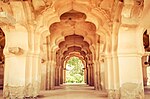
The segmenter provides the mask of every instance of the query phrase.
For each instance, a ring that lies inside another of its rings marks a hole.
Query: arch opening
[[[66,69],[65,73],[66,71],[65,75],[66,73],[66,79],[65,77],[66,81],[65,79],[66,82],[64,83],[84,83],[85,82],[84,79],[84,74],[85,76],[84,69],[84,65],[80,59],[78,57],[74,56],[72,57],[66,62],[66,66],[64,67],[66,67],[65,71]]]

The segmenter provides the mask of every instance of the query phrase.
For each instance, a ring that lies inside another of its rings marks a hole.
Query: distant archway
[[[67,61],[66,66],[66,79],[65,77],[66,81],[65,79],[66,82],[64,83],[84,83],[84,65],[81,60],[77,57],[73,56],[75,57],[72,57]]]

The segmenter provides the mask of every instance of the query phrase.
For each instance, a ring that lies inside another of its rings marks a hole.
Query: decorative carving
[[[122,19],[122,23],[125,24],[129,24],[126,26],[130,25],[134,25],[133,26],[138,24],[139,22],[137,21],[139,21],[142,14],[143,8],[143,0],[133,0],[134,2],[130,4],[127,3],[126,5],[125,3],[122,11],[122,17],[123,15]]]
[[[126,18],[130,18],[131,16],[132,5],[124,5],[122,12],[122,16]]]
[[[142,86],[142,84],[132,83],[126,83],[122,85],[121,90],[121,99],[144,99],[144,92]]]
[[[96,4],[97,4],[97,7],[100,7],[101,6],[101,2],[104,0],[98,0]]]
[[[117,90],[111,89],[109,90],[108,91],[108,98],[111,99],[120,99],[120,90]]]
[[[53,6],[54,2],[54,0],[32,0],[32,6],[33,6],[36,13],[34,14],[38,14],[37,15],[41,13],[42,13],[49,8],[51,8]]]
[[[0,11],[0,25],[3,24],[9,24],[14,25],[16,22],[15,18],[8,14],[9,13],[3,12]]]
[[[45,63],[47,61],[45,59],[41,59],[41,63]]]
[[[9,99],[24,99],[26,97],[37,97],[38,94],[40,89],[40,83],[36,81],[31,84],[32,83],[30,83],[24,87],[25,86],[9,86],[8,84],[4,86],[3,95],[4,98]]]
[[[7,3],[10,1],[8,0],[2,0],[2,2]]]
[[[25,96],[28,97],[37,97],[38,94],[40,89],[40,84],[37,80],[36,82],[30,83],[26,85],[25,90]]]
[[[5,85],[3,92],[3,97],[7,99],[9,98],[10,99],[17,99],[15,98],[19,99],[23,99],[24,97],[24,86],[14,86],[16,87],[12,86],[8,86],[8,85],[9,84]]]
[[[9,47],[8,49],[9,53],[16,54],[14,55],[19,55],[23,54],[23,49],[22,49],[19,47]]]
[[[140,17],[143,9],[144,3],[144,1],[142,0],[134,0],[134,5],[131,12],[131,17],[138,18]]]

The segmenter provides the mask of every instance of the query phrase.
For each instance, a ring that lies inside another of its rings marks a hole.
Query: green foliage
[[[66,72],[66,82],[69,83],[82,83],[84,80],[84,76],[83,69],[84,67],[82,62],[79,58],[75,57],[74,57],[70,58],[71,59],[67,62],[67,66],[65,67],[69,66],[67,67],[72,69],[67,71]]]

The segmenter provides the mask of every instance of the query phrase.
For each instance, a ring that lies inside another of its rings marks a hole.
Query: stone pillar
[[[86,80],[86,84],[88,84],[88,66],[86,61],[85,63],[86,74],[85,78]]]
[[[46,67],[47,61],[42,59],[41,66],[41,90],[46,90],[46,71],[47,71]]]
[[[117,54],[113,54],[112,56],[113,58],[112,59],[113,63],[113,67],[114,81],[114,89],[119,91],[120,80],[119,79],[119,69],[118,58]]]
[[[55,70],[55,86],[59,85],[58,84],[58,78],[57,80],[58,72],[58,68],[57,70],[58,67],[56,65]]]
[[[88,85],[91,85],[91,69],[89,64],[88,67]]]
[[[63,84],[63,79],[64,73],[63,75],[64,70],[63,67],[60,67],[60,84]]]
[[[143,37],[141,31],[136,29],[135,27],[126,29],[127,28],[121,27],[119,32],[118,41],[118,53],[119,71],[120,87],[121,95],[121,99],[144,99],[143,83],[142,70],[142,60],[141,62],[142,55],[144,51],[143,42]],[[126,39],[127,37],[128,39],[128,40]]]
[[[87,68],[87,78],[86,76],[87,80],[87,84],[89,85],[89,69],[88,64],[86,68]]]
[[[143,77],[143,82],[144,86],[147,86],[147,79],[148,81],[147,72],[147,65],[143,63],[145,62],[148,62],[147,57],[148,56],[143,56],[142,59],[142,65]]]
[[[88,84],[87,83],[87,75],[88,77],[87,72],[87,68],[84,68],[84,83]]]
[[[90,64],[90,86],[94,86],[94,71],[93,64],[94,63]]]
[[[124,99],[128,97],[128,99],[136,99],[137,96],[140,99],[144,99],[143,94],[144,96],[143,85],[142,71],[141,60],[141,55],[135,54],[136,55],[127,54],[125,55],[120,55],[119,58],[119,62],[120,68],[119,66],[120,74],[120,78],[121,94],[121,98]],[[124,74],[125,73],[127,74]]]
[[[117,63],[118,61],[117,56],[113,55],[109,53],[110,54],[105,55],[104,60],[104,64],[105,62],[104,70],[102,71],[105,71],[104,77],[105,79],[104,83],[105,82],[104,86],[106,89],[107,90],[109,99],[118,99],[120,98],[120,94],[119,87],[120,89],[119,80],[119,72],[118,63]]]
[[[62,68],[63,67],[59,66],[59,86],[61,83],[61,76],[63,76],[62,73]]]
[[[54,61],[49,61],[47,64],[48,69],[47,74],[47,79],[46,77],[47,81],[45,82],[47,82],[47,86],[46,89],[49,90],[54,89],[55,83],[55,66]]]
[[[86,67],[86,72],[87,70],[86,75],[87,75],[86,78],[86,84],[89,84],[88,77],[89,74],[87,73],[89,73],[88,70],[89,72],[88,67]]]
[[[94,85],[96,90],[100,90],[101,89],[100,86],[100,65],[98,61],[95,62],[94,71]]]
[[[105,88],[109,90],[109,89],[113,89],[113,73],[112,69],[113,71],[112,63],[113,65],[112,60],[112,56],[110,55],[105,55],[104,59],[105,65],[105,71],[104,69],[105,73],[105,79],[106,85],[105,83]]]
[[[59,65],[58,70],[58,83],[60,86],[60,75],[61,71],[60,73],[61,69]]]
[[[98,77],[97,75],[98,83],[97,81],[98,87],[97,86],[98,90],[101,90],[102,89],[101,82],[100,70],[101,71],[100,69],[101,65],[99,59],[97,62],[97,73]]]
[[[98,77],[97,66],[97,61],[94,61],[93,69],[94,79],[94,89],[97,90],[98,90],[98,79],[97,75]]]
[[[54,89],[55,83],[55,70],[56,64],[54,54],[55,53],[51,52],[51,60],[50,69],[51,67],[50,72],[50,89]]]
[[[57,65],[55,68],[55,85],[58,86],[59,86],[59,67]]]
[[[9,56],[5,54],[5,68],[4,81],[4,85],[3,96],[6,98],[12,98],[12,99],[17,97],[18,98],[22,98],[24,97],[25,81],[25,72],[26,60],[26,56],[17,56],[9,55]]]
[[[46,90],[50,90],[50,86],[51,82],[50,83],[51,75],[51,66],[50,65],[51,63],[49,59],[46,64]]]
[[[3,30],[5,34],[6,44],[4,49],[5,61],[5,65],[4,82],[4,87],[3,94],[4,98],[9,98],[13,99],[18,98],[23,98],[25,95],[25,91],[26,71],[27,55],[26,53],[28,49],[28,33],[25,27],[22,26],[16,23],[14,27],[7,27],[3,28]]]
[[[120,99],[120,85],[119,74],[119,70],[118,59],[117,54],[114,54],[111,56],[112,58],[111,62],[112,61],[111,69],[110,69],[112,74],[111,79],[112,77],[112,82],[108,82],[111,83],[114,85],[110,85],[110,87],[108,91],[109,95],[107,96],[111,99]]]
[[[99,62],[100,60],[100,66],[101,64],[100,69],[100,75],[101,83],[100,81],[101,85],[102,90],[103,90],[107,89],[105,87],[106,83],[105,85],[105,73],[104,69],[105,67],[104,63],[104,59],[100,59]]]
[[[63,68],[63,83],[66,83],[66,68]]]
[[[41,78],[41,66],[40,68],[41,64],[40,66],[41,63],[40,54],[32,53],[28,53],[27,60],[26,70],[25,77],[26,78],[25,85],[25,97],[36,97],[38,94],[40,90]]]

